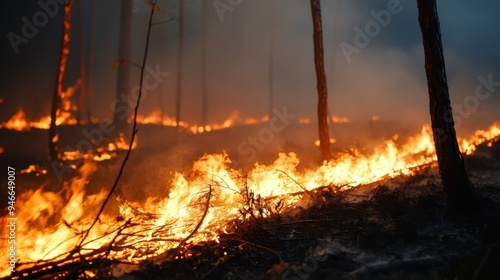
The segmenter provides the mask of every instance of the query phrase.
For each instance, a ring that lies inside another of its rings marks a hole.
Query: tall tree
[[[61,98],[63,90],[64,79],[66,74],[66,69],[70,48],[71,15],[73,4],[73,0],[65,0],[63,8],[63,27],[61,39],[61,45],[57,75],[52,103],[51,114],[51,118],[49,130],[49,156],[52,161],[58,160],[58,150],[57,146],[58,140],[57,126],[56,122],[61,105]]]
[[[177,73],[176,100],[176,126],[180,125],[181,102],[182,88],[182,83],[183,61],[184,37],[184,0],[179,0],[179,25],[178,32],[179,30],[178,47]]]
[[[269,112],[268,110],[269,122],[271,119],[271,117],[274,106],[274,48],[275,26],[275,0],[269,0],[270,8],[270,34],[269,41],[270,39],[269,52],[268,77],[269,102]]]
[[[208,100],[207,78],[207,43],[208,21],[208,1],[204,0],[200,0],[202,1],[202,19],[203,17],[202,23],[203,27],[202,34],[202,97],[201,101],[202,109],[202,125],[205,130],[208,120]]]
[[[94,0],[90,0],[89,23],[89,28],[88,53],[87,70],[86,89],[85,100],[87,112],[87,118],[90,124],[91,120],[92,122],[91,118],[92,96],[91,97],[92,91],[92,83],[93,69],[94,47],[94,36],[93,32],[94,28]]]
[[[84,98],[86,95],[85,67],[85,47],[83,27],[83,6],[82,4],[83,0],[78,0],[77,6],[78,14],[78,32],[79,54],[79,70],[80,70],[78,82],[79,86],[78,94],[77,111],[77,120],[80,125],[83,121],[83,115]]]
[[[429,102],[432,128],[434,141],[441,178],[448,201],[450,207],[459,210],[470,210],[479,207],[481,199],[472,186],[465,169],[464,159],[459,150],[457,141],[449,95],[443,51],[441,37],[440,25],[435,0],[418,0],[417,3],[419,15],[419,22],[422,35],[425,57],[425,68],[427,79]]]
[[[321,9],[320,0],[310,0],[314,31],[313,35],[314,45],[314,52],[315,66],[317,82],[318,104],[317,108],[319,136],[321,155],[323,160],[327,160],[331,158],[330,145],[328,118],[328,97],[327,84],[324,63],[323,37],[322,26]]]
[[[120,25],[118,55],[118,69],[116,85],[116,99],[113,120],[117,132],[125,132],[127,128],[128,114],[130,109],[127,101],[130,89],[129,81],[130,57],[131,32],[133,0],[122,0],[121,2]],[[126,109],[126,114],[124,114],[124,109]]]

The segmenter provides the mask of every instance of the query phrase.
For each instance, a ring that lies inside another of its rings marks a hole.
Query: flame
[[[380,116],[375,115],[371,117],[371,120],[374,121],[379,121],[380,120]]]
[[[40,167],[42,166],[32,164],[26,169],[20,170],[19,172],[20,174],[24,174],[35,173],[36,176],[38,176],[41,174],[47,174],[47,169],[44,167]]]
[[[70,163],[84,159],[92,159],[95,161],[102,161],[111,159],[116,158],[117,154],[117,150],[128,150],[129,145],[123,133],[120,133],[118,138],[113,142],[109,143],[105,146],[96,147],[94,150],[84,153],[78,150],[66,150],[62,152],[61,160],[62,160]],[[138,144],[138,139],[137,134],[132,145],[132,150],[136,149]],[[76,169],[76,165],[69,165],[74,169]]]
[[[4,153],[5,152],[3,147],[0,146],[0,154]]]
[[[269,119],[268,115],[265,115],[260,118],[250,118],[242,119],[238,110],[234,110],[230,116],[225,120],[220,123],[214,123],[205,125],[191,124],[181,121],[178,126],[185,128],[189,131],[194,134],[198,134],[211,131],[224,129],[238,125],[245,125],[261,123],[267,122]],[[137,115],[137,123],[145,125],[149,124],[154,125],[159,125],[175,127],[177,126],[177,122],[173,118],[166,116],[162,117],[161,110],[156,110],[145,116],[141,115]],[[131,122],[134,120],[130,117],[129,122]]]
[[[401,175],[413,175],[423,166],[436,166],[436,158],[430,125],[424,125],[420,133],[408,139],[405,144],[398,146],[395,142],[397,135],[386,141],[369,153],[354,149],[340,153],[330,161],[326,161],[318,168],[300,171],[297,167],[301,161],[295,153],[280,153],[274,163],[269,165],[256,164],[247,172],[230,168],[231,161],[227,154],[206,154],[194,163],[190,174],[175,173],[167,198],[149,198],[144,202],[134,202],[126,201],[118,195],[119,213],[101,215],[100,220],[90,232],[81,251],[90,252],[114,242],[108,257],[130,262],[137,262],[160,254],[184,242],[218,241],[219,232],[231,232],[230,221],[254,215],[269,216],[273,208],[265,205],[277,205],[278,201],[287,207],[294,207],[304,190],[311,191],[322,186],[336,186],[343,190]],[[53,258],[64,259],[66,253],[72,250],[79,241],[81,231],[88,228],[106,194],[105,190],[95,193],[87,193],[86,188],[89,178],[97,169],[95,158],[87,157],[85,164],[78,169],[78,176],[63,184],[63,190],[57,193],[44,190],[44,187],[19,194],[17,200],[18,210],[17,241],[19,258],[24,262]],[[471,155],[479,144],[489,144],[499,140],[500,124],[493,124],[489,129],[476,131],[468,140],[459,139],[461,150]],[[8,245],[5,239],[0,239],[0,248],[4,253]],[[257,204],[263,206],[261,213],[250,206]],[[6,263],[6,254],[1,254],[0,261]],[[118,148],[122,140],[118,140],[112,146]],[[23,268],[28,268],[30,264],[23,264]],[[108,144],[107,151],[112,150]]]
[[[28,131],[33,128],[42,129],[49,129],[51,119],[49,115],[43,117],[36,121],[28,121],[25,114],[24,110],[20,108],[9,120],[0,124],[0,128],[5,128],[10,130],[23,131]],[[56,125],[73,125],[77,123],[76,119],[71,117],[71,113],[67,112],[60,112],[58,117],[56,121]]]

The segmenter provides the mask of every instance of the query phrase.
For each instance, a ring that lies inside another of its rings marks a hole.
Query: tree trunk
[[[83,25],[83,9],[82,0],[78,0],[78,6],[77,4],[78,12],[78,30],[79,52],[79,70],[80,70],[78,82],[79,86],[78,96],[77,113],[77,118],[78,124],[83,124],[84,97],[86,96],[85,68],[85,55]]]
[[[269,106],[268,117],[270,122],[271,118],[274,106],[274,41],[275,33],[274,35],[275,29],[275,4],[276,6],[275,0],[269,0],[270,4],[270,34],[269,41],[270,39],[269,52],[268,77],[269,102]]]
[[[89,25],[89,29],[88,54],[87,69],[86,90],[85,99],[87,115],[87,118],[90,124],[92,121],[91,111],[92,103],[92,85],[93,69],[94,47],[94,36],[93,32],[94,28],[94,0],[90,0]]]
[[[181,102],[182,88],[182,75],[183,65],[184,31],[184,4],[183,0],[179,0],[179,28],[178,49],[177,72],[177,84],[176,89],[177,87],[176,100],[176,126],[180,125]]]
[[[202,0],[202,15],[203,19],[202,42],[202,97],[201,102],[202,108],[201,113],[202,111],[202,125],[204,129],[207,124],[208,120],[208,116],[207,83],[207,43],[208,21],[208,1]]]
[[[113,121],[117,132],[126,132],[128,117],[130,111],[130,107],[127,101],[129,98],[130,87],[129,82],[129,76],[131,33],[131,26],[133,2],[132,0],[122,0],[121,3],[120,28],[118,52],[118,57],[117,59],[119,63],[118,68],[116,90],[116,100]]]
[[[320,0],[310,0],[314,30],[313,40],[314,38],[314,51],[315,65],[317,81],[318,103],[317,111],[318,115],[318,123],[320,147],[322,158],[324,160],[329,160],[331,157],[328,118],[328,96],[326,76],[324,66],[324,56],[323,45],[322,24]]]
[[[441,38],[440,25],[437,12],[436,0],[418,0],[419,21],[422,35],[425,57],[425,67],[427,79],[430,111],[434,142],[437,156],[440,174],[450,207],[461,211],[466,210],[470,210],[479,206],[479,197],[473,188],[466,172],[463,157],[459,150],[457,142],[449,94]]]
[[[63,90],[63,84],[66,72],[66,67],[70,49],[71,14],[73,4],[73,0],[70,0],[65,2],[63,9],[63,28],[61,40],[61,46],[58,70],[52,104],[51,113],[51,120],[49,130],[49,152],[50,160],[54,161],[58,160],[58,150],[57,146],[58,140],[58,135],[56,125],[57,118],[60,110],[61,102],[61,97]]]

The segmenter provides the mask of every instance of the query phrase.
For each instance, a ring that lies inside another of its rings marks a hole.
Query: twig
[[[192,232],[176,247],[178,247],[182,246],[196,233],[203,223],[204,220],[208,212],[210,204],[210,200],[212,195],[212,187],[213,186],[209,185],[209,189],[207,194],[205,195],[206,197],[205,208],[203,214],[201,218]]]
[[[167,23],[173,20],[173,18],[170,18],[170,19],[162,21],[152,23],[151,25],[153,26],[156,25]]]
[[[309,194],[311,192],[305,188],[293,178],[290,175],[283,171],[278,169],[277,171],[278,171],[284,174],[288,177],[302,189],[307,193]]]
[[[281,262],[283,260],[281,256],[274,250],[270,248],[257,244],[252,242],[240,239],[238,239],[236,240],[245,244],[247,244],[262,250],[269,252],[278,257],[278,258]]]
[[[142,96],[143,83],[144,77],[144,70],[146,63],[148,53],[152,21],[156,6],[156,0],[152,1],[152,6],[150,15],[148,28],[146,38],[146,43],[142,66],[141,69],[140,81],[139,88],[139,92],[135,108],[133,122],[133,127],[132,134],[128,149],[125,157],[120,168],[119,172],[113,185],[97,214],[91,225],[85,233],[83,237],[76,247],[75,249],[80,248],[83,243],[88,236],[90,232],[97,222],[111,196],[117,187],[127,161],[130,155],[137,131],[137,120],[138,110]]]

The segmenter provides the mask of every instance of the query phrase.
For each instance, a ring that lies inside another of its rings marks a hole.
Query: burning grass
[[[407,229],[418,231],[417,226],[433,231],[431,223],[443,223],[445,209],[442,195],[434,191],[427,194],[438,203],[424,207],[427,200],[425,194],[406,193],[406,185],[418,186],[413,189],[426,190],[420,186],[435,186],[432,175],[425,183],[408,183],[429,170],[433,170],[435,158],[429,129],[424,127],[421,133],[400,147],[392,140],[387,141],[371,154],[364,154],[354,150],[341,154],[334,160],[314,169],[302,171],[296,170],[300,161],[294,153],[281,154],[272,165],[255,165],[253,169],[246,171],[231,169],[229,157],[225,154],[206,155],[194,163],[190,174],[176,173],[167,198],[150,197],[145,201],[128,200],[121,192],[117,192],[117,209],[101,216],[99,222],[87,233],[88,227],[107,193],[103,189],[93,193],[88,191],[88,183],[98,167],[98,163],[90,158],[79,169],[79,175],[64,183],[61,191],[57,192],[41,189],[29,191],[18,196],[18,205],[23,205],[19,217],[18,247],[20,260],[14,278],[30,277],[71,278],[107,278],[129,265],[135,268],[146,260],[150,263],[141,269],[145,273],[162,273],[163,269],[180,261],[183,268],[195,263],[184,276],[209,277],[215,279],[220,267],[226,267],[222,272],[232,272],[228,265],[249,253],[247,267],[256,267],[259,272],[267,271],[273,263],[281,264],[269,273],[277,273],[293,265],[298,255],[287,252],[288,248],[312,247],[318,239],[333,240],[326,250],[339,245],[345,239],[352,243],[340,253],[357,255],[348,265],[358,269],[374,264],[374,260],[391,241],[390,236],[397,235],[396,244],[408,242],[415,237],[417,241],[423,236],[410,234],[407,240],[400,240]],[[488,146],[496,140],[500,129],[495,124],[486,132],[482,132],[465,142],[468,149],[475,151],[478,145]],[[358,256],[362,250],[358,243],[385,240],[389,242],[371,253],[370,261],[361,261]],[[380,187],[373,193],[359,191],[372,189],[383,182],[393,181],[399,178],[406,178],[394,192]],[[221,249],[221,255],[214,259],[203,256],[204,247]],[[398,254],[411,258],[418,257],[405,251]],[[480,236],[473,235],[475,242],[483,242]],[[82,236],[88,236],[85,241],[79,246]],[[485,233],[499,239],[488,229]],[[178,271],[174,268],[167,271]]]

